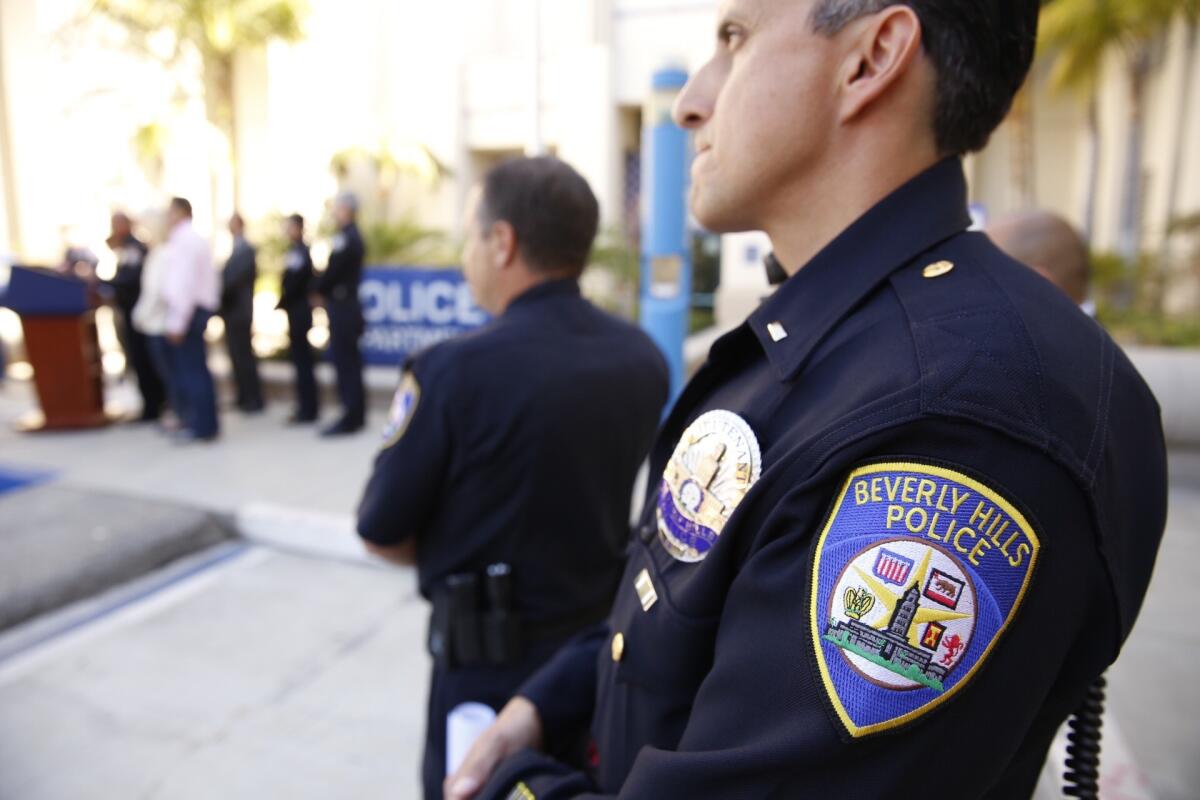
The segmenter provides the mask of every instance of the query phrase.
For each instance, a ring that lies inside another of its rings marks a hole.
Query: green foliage
[[[1170,287],[1165,251],[1157,254],[1144,253],[1133,266],[1114,253],[1092,254],[1092,290],[1098,321],[1119,341],[1139,344],[1178,347],[1200,347],[1200,315],[1170,316],[1163,312],[1163,301]]]
[[[1111,48],[1119,48],[1129,55],[1162,34],[1178,15],[1194,25],[1200,13],[1200,0],[1052,0],[1043,6],[1039,26],[1039,55],[1050,60],[1052,82],[1060,88],[1077,90],[1087,94],[1095,86],[1107,55]]]
[[[398,222],[375,222],[366,224],[362,229],[366,250],[366,261],[370,264],[439,266],[454,266],[457,261],[457,248],[444,232],[419,226],[410,220],[402,220]]]
[[[91,13],[105,17],[126,29],[134,43],[142,45],[147,52],[153,52],[147,41],[151,36],[166,33],[172,37],[173,57],[178,57],[186,47],[193,47],[205,58],[229,58],[240,48],[260,47],[273,40],[296,41],[303,37],[302,22],[308,12],[307,4],[299,0],[91,0]]]

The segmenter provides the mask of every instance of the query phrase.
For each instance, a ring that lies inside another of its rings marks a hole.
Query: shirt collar
[[[537,303],[542,299],[567,296],[579,296],[581,293],[578,280],[574,278],[550,279],[533,286],[519,295],[510,302],[505,312]]]
[[[788,380],[796,374],[825,335],[868,294],[898,268],[945,239],[967,229],[971,223],[967,205],[967,187],[960,160],[956,156],[941,161],[907,182],[865,213],[779,287],[747,320],[781,380]]]

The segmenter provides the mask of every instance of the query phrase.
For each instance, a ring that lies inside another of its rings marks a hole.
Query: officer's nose
[[[690,78],[673,105],[672,114],[674,122],[683,129],[695,130],[703,126],[711,117],[715,94],[712,90],[710,64],[706,65]]]

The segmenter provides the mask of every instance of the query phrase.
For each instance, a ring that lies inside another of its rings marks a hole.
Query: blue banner
[[[380,365],[400,365],[407,355],[484,324],[490,317],[476,305],[460,270],[446,268],[372,267],[365,269],[359,292],[367,325],[360,344],[366,363]]]

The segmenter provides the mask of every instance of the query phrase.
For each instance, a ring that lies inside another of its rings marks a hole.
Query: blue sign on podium
[[[407,355],[462,333],[479,327],[488,321],[488,315],[476,305],[461,271],[448,268],[372,267],[365,270],[359,290],[366,326],[360,345],[366,363],[378,365],[400,365]]]
[[[11,270],[8,288],[3,297],[3,305],[23,316],[77,316],[89,310],[87,286],[82,280],[50,269],[14,265]]]

